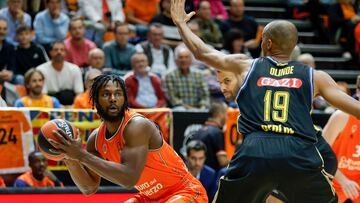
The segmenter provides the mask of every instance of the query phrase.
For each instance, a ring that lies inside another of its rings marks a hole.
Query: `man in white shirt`
[[[65,48],[65,44],[62,42],[55,42],[52,46],[50,51],[51,61],[44,63],[37,67],[45,76],[45,80],[44,93],[48,93],[49,95],[54,96],[59,99],[60,103],[64,105],[72,105],[75,95],[82,93],[84,90],[82,76],[80,68],[76,65],[65,61],[64,58],[66,53]]]

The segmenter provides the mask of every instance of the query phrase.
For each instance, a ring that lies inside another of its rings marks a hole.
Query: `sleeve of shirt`
[[[40,12],[35,18],[34,23],[34,28],[36,36],[37,43],[38,42],[42,44],[46,44],[51,42],[55,40],[53,39],[55,38],[47,36],[45,32],[45,20],[41,14]]]
[[[18,98],[15,102],[14,107],[24,107],[24,105],[21,98],[19,100]]]
[[[79,67],[75,65],[74,86],[74,92],[77,94],[84,92],[83,81],[81,71]]]
[[[53,108],[60,108],[61,107],[60,104],[59,100],[57,98],[53,97],[51,97],[53,104]]]
[[[105,68],[115,68],[117,67],[113,67],[112,61],[111,58],[111,46],[110,48],[109,44],[105,44],[103,47],[103,49],[105,56]]]
[[[172,106],[179,106],[183,104],[181,98],[177,97],[175,93],[175,89],[174,86],[175,82],[171,73],[167,74],[166,73],[165,80],[165,85],[166,93],[170,102]]]
[[[69,18],[65,14],[61,13],[59,19],[53,20],[53,21],[55,25],[55,31],[56,39],[59,40],[64,40],[67,34],[69,25]]]
[[[25,181],[18,179],[16,179],[14,183],[14,187],[30,187],[30,185],[28,185]]]
[[[197,77],[200,82],[201,80],[200,86],[201,94],[199,95],[200,97],[200,106],[202,106],[209,107],[210,103],[210,94],[208,89],[208,85],[204,77],[201,73],[198,73]]]

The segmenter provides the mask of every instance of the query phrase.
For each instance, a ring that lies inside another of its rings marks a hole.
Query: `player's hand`
[[[357,199],[359,196],[360,186],[355,182],[351,180],[347,179],[341,182],[340,182],[342,189],[347,198],[350,198],[352,200]]]
[[[185,0],[171,0],[171,15],[173,22],[177,25],[181,23],[187,23],[191,18],[191,17],[195,15],[195,12],[193,11],[188,14],[185,11]]]
[[[83,155],[85,152],[82,148],[82,142],[80,134],[78,129],[78,137],[77,139],[73,139],[68,136],[65,132],[59,129],[53,131],[53,134],[61,141],[59,142],[58,142],[52,139],[48,139],[49,143],[54,146],[57,150],[51,149],[49,150],[57,153],[61,153],[65,154],[65,159],[79,160]]]

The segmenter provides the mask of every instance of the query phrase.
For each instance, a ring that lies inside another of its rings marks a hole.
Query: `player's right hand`
[[[177,25],[181,23],[187,23],[191,18],[191,17],[195,15],[195,12],[193,11],[188,14],[185,11],[185,0],[171,0],[171,15],[173,22]]]

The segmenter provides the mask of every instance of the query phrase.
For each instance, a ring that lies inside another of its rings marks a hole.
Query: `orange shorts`
[[[190,202],[195,203],[208,203],[208,198],[205,189],[197,184],[191,184],[191,182],[188,186],[182,189],[178,190],[172,194],[165,194],[162,196],[158,198],[154,199],[150,199],[147,197],[143,195],[139,194],[137,194],[132,198],[126,201],[125,203],[158,203],[162,202],[167,203],[186,203]]]

